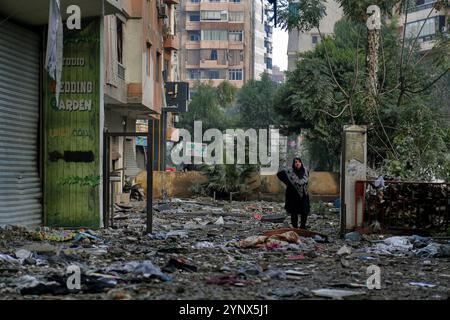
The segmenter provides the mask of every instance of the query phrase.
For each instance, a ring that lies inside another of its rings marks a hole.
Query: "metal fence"
[[[424,232],[440,232],[448,230],[449,226],[450,206],[450,183],[404,182],[406,181],[385,181],[384,186],[376,188],[374,179],[365,181],[357,181],[355,188],[355,220],[358,216],[358,212],[363,212],[363,218],[362,225],[366,227],[372,227],[376,226],[381,230],[398,230]]]

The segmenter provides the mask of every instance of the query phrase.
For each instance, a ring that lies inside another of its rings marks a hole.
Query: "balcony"
[[[408,13],[416,12],[418,11],[425,10],[429,10],[431,9],[435,6],[436,2],[436,1],[427,3],[419,4],[412,4],[408,9]]]
[[[200,60],[200,68],[203,69],[224,69],[228,68],[228,62],[221,64],[216,60],[212,60],[202,59],[204,60]]]
[[[178,50],[179,48],[179,40],[178,36],[170,35],[165,35],[164,38],[164,48],[168,50]]]
[[[112,68],[108,68],[105,72],[104,96],[106,104],[111,105],[119,106],[127,103],[127,86],[125,80],[125,67],[119,61],[117,64],[117,69]]]

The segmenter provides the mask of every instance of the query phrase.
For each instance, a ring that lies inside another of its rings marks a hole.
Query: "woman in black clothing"
[[[300,215],[301,219],[300,224],[300,228],[305,229],[308,215],[310,210],[310,205],[308,192],[307,188],[309,177],[307,169],[303,165],[301,158],[297,157],[293,159],[292,169],[283,170],[277,173],[278,178],[286,184],[286,196],[285,209],[291,216],[291,220],[293,228],[298,228],[298,216]]]

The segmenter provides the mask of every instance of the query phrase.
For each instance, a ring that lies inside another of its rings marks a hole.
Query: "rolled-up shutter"
[[[13,23],[3,22],[0,25],[0,225],[17,225],[32,226],[41,224],[42,213],[41,200],[42,195],[40,178],[38,172],[38,136],[39,114],[39,60],[40,36]]]

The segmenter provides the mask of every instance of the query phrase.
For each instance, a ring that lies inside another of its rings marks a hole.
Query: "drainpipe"
[[[256,33],[255,35],[256,17],[255,0],[251,0],[252,2],[252,24],[251,29],[252,43],[251,58],[252,60],[250,66],[251,64],[251,79],[255,79],[256,80],[255,72],[256,68],[255,50],[256,42]]]

